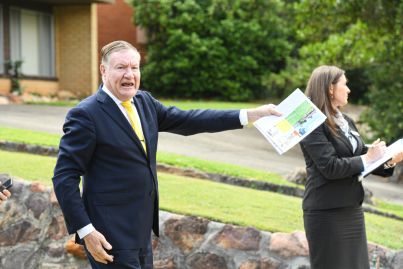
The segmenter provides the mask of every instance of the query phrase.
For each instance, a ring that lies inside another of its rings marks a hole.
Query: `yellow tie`
[[[128,114],[130,121],[130,123],[135,133],[138,137],[143,147],[145,152],[147,152],[146,149],[146,145],[144,136],[142,131],[139,117],[136,110],[133,109],[131,102],[131,100],[129,100],[121,103],[122,105],[126,110]]]

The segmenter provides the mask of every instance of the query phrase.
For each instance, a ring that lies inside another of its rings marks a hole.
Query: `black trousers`
[[[304,211],[304,225],[308,242],[310,255],[311,269],[370,269],[369,262],[364,216],[363,211],[361,206],[352,208],[343,208],[324,210]]]
[[[151,237],[146,248],[135,249],[125,250],[115,250],[107,251],[109,255],[113,255],[114,259],[113,263],[105,264],[100,263],[94,260],[94,259],[90,254],[86,248],[85,249],[92,268],[95,269],[153,269],[153,256],[151,242]]]

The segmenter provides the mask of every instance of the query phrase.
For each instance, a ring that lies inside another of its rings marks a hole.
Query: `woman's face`
[[[347,83],[347,79],[346,79],[345,75],[342,75],[338,81],[337,83],[332,85],[330,90],[331,102],[333,107],[336,108],[345,106],[348,102],[348,94],[351,92],[346,83]]]

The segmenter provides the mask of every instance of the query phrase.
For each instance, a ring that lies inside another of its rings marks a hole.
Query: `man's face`
[[[108,63],[101,64],[100,69],[102,76],[102,80],[105,85],[119,100],[124,101],[128,100],[134,97],[139,87],[140,83],[140,57],[139,53],[133,50],[129,49],[117,51],[110,54]]]

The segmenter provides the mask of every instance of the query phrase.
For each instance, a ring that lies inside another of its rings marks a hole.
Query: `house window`
[[[0,6],[0,74],[3,74],[4,72],[4,43],[3,45],[4,41],[3,24],[3,12],[1,4]]]
[[[53,18],[51,14],[30,10],[13,7],[10,10],[10,47],[11,61],[23,61],[21,70],[23,75],[30,76],[51,77],[55,76],[53,33]]]

